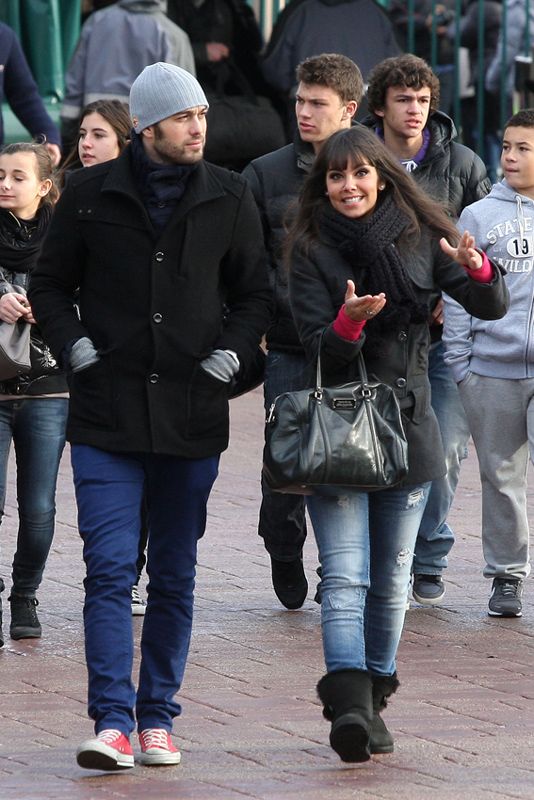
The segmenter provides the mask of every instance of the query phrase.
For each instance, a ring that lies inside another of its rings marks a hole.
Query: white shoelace
[[[121,731],[114,729],[106,729],[97,734],[97,739],[107,744],[111,744],[118,740],[121,737],[122,733]]]
[[[132,602],[139,605],[146,605],[145,601],[142,599],[139,593],[138,587],[135,584],[132,588],[131,593]]]
[[[169,746],[168,741],[168,732],[164,729],[145,729],[142,733],[142,740],[145,748],[158,747],[168,749]]]

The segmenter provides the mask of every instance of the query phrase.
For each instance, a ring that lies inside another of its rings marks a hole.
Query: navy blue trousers
[[[164,455],[111,453],[90,446],[72,444],[71,454],[78,509],[78,520],[86,567],[84,617],[86,659],[88,672],[88,711],[95,724],[95,733],[107,728],[117,729],[128,735],[134,729],[161,728],[171,731],[173,718],[182,712],[174,697],[182,683],[191,635],[197,550],[197,543],[205,530],[207,501],[217,474],[219,457],[191,460]],[[136,581],[142,498],[146,497],[150,534],[147,553],[148,597],[141,641],[141,660],[137,693],[132,678],[133,648],[131,604],[131,587]]]

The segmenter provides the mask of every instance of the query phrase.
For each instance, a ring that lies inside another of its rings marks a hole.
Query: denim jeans
[[[332,487],[306,499],[318,547],[322,570],[321,585],[321,615],[324,656],[328,672],[346,669],[369,670],[379,674],[390,675],[395,671],[395,660],[404,620],[414,546],[430,483],[367,493],[342,487]]]
[[[262,478],[262,501],[260,509],[258,533],[264,540],[265,547],[271,556],[280,561],[290,561],[300,557],[307,533],[305,514],[305,502],[302,496],[272,492]],[[264,404],[267,413],[276,396],[285,392],[303,389],[314,385],[315,377],[304,355],[274,351],[268,351],[264,384]]]
[[[84,617],[86,658],[88,671],[88,709],[97,733],[106,728],[114,728],[128,734],[134,729],[136,715],[138,729],[161,728],[172,731],[172,719],[182,711],[174,697],[181,685],[190,642],[198,539],[204,534],[206,520],[206,505],[218,468],[219,456],[195,460],[152,454],[109,453],[86,445],[73,444],[71,449],[80,533],[84,543],[83,554],[86,566]],[[133,648],[131,604],[131,588],[135,580],[139,545],[141,502],[145,494],[150,532],[147,551],[148,599],[141,641],[141,659],[137,694],[132,679]]]
[[[0,401],[0,518],[4,515],[9,454],[12,440],[15,448],[17,479],[17,496],[19,523],[16,549],[12,566],[12,592],[27,597],[34,597],[41,581],[54,534],[55,512],[55,497],[58,469],[65,442],[65,430],[69,401],[65,398],[33,398],[21,400]]]
[[[413,569],[414,573],[438,575],[447,567],[447,556],[454,543],[454,534],[447,521],[459,478],[461,461],[467,457],[467,444],[470,436],[467,420],[456,384],[448,367],[443,360],[444,347],[441,341],[431,345],[429,356],[429,377],[431,385],[431,404],[439,423],[446,460],[447,474],[443,477],[433,481],[416,542]]]

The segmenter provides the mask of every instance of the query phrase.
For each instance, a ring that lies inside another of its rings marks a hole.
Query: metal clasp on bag
[[[313,395],[315,399],[319,402],[322,402],[323,393],[323,389],[321,387],[317,387],[314,391]]]
[[[274,409],[275,411],[275,403],[273,402],[270,407],[269,410],[266,421],[266,425],[267,424],[274,422],[275,418]]]

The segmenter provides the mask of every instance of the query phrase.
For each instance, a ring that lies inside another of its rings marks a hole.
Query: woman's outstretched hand
[[[457,247],[452,247],[445,238],[440,239],[440,245],[444,253],[459,264],[473,270],[477,270],[481,268],[483,263],[483,257],[475,248],[475,238],[466,230],[462,235],[459,243]]]
[[[354,281],[348,279],[344,306],[346,315],[354,321],[359,322],[367,321],[372,318],[382,310],[386,302],[384,292],[377,295],[367,295],[359,297],[356,293]]]

